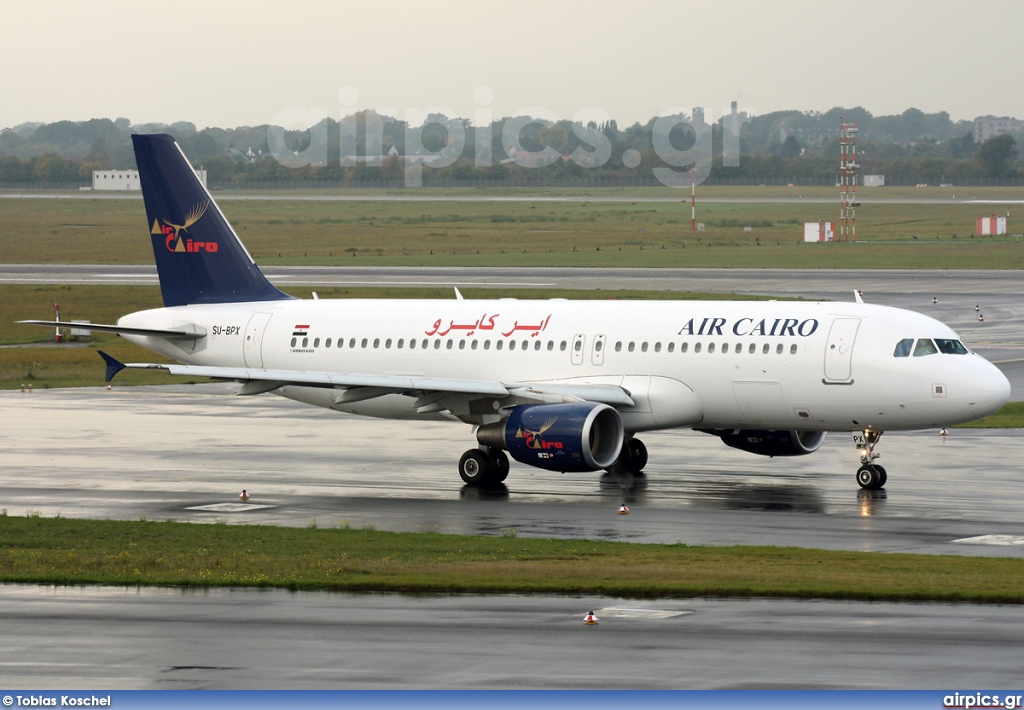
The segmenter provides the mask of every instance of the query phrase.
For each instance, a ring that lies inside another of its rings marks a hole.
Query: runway
[[[1024,557],[1024,488],[1021,484],[1024,441],[1014,430],[952,430],[951,435],[887,433],[878,447],[890,481],[882,492],[860,491],[853,478],[859,460],[849,435],[832,434],[819,452],[800,458],[764,458],[729,449],[716,437],[693,432],[653,432],[643,436],[652,456],[645,476],[618,478],[602,473],[552,473],[514,463],[505,486],[494,491],[465,487],[455,471],[459,455],[474,444],[469,426],[440,422],[411,423],[369,419],[318,410],[272,395],[238,398],[233,384],[0,393],[3,507],[16,516],[35,511],[44,516],[273,524],[372,527],[385,530],[497,535],[502,534],[708,545],[761,544],[851,550]],[[1022,544],[956,542],[984,536],[1008,536]],[[622,502],[632,510],[627,517],[616,514]],[[243,506],[237,498],[244,488],[251,497]]]
[[[541,688],[562,689],[853,688],[930,689],[1019,687],[1024,621],[1016,608],[993,606],[695,599],[651,601],[580,597],[410,597],[246,590],[185,591],[164,589],[40,588],[15,584],[4,588],[0,600],[6,644],[0,651],[0,675],[7,687],[59,689],[352,689],[363,688],[424,689]],[[597,626],[583,625],[583,615],[593,609],[601,620]]]

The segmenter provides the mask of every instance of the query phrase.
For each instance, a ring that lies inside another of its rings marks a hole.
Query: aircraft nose
[[[1011,395],[1011,387],[1009,381],[998,368],[988,362],[984,362],[970,371],[967,376],[966,386],[967,402],[971,412],[980,418],[996,412],[1008,402]]]

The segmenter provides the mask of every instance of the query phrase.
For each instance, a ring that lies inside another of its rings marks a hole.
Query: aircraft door
[[[856,336],[860,322],[860,318],[835,318],[833,322],[826,342],[824,368],[824,379],[826,383],[835,384],[847,384],[852,382],[852,353]]]
[[[251,317],[246,327],[243,344],[243,355],[247,367],[256,368],[263,368],[262,343],[266,327],[272,316],[272,313],[255,313]]]
[[[582,365],[584,358],[584,353],[586,336],[582,334],[578,334],[574,336],[571,352],[571,360],[573,365]]]
[[[606,336],[604,334],[595,336],[592,348],[592,363],[599,366],[603,364],[604,352]]]

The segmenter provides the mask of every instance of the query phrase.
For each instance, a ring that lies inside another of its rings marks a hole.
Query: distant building
[[[139,173],[135,170],[110,170],[106,171],[93,171],[92,180],[92,190],[108,190],[123,191],[140,190]],[[207,172],[203,169],[193,171],[205,188],[207,184]]]
[[[1008,117],[999,117],[987,116],[976,118],[974,122],[974,142],[979,143],[1001,134],[1024,130],[1024,121]]]
[[[833,241],[834,237],[835,223],[820,221],[818,222],[812,222],[804,223],[804,242],[828,242]]]
[[[1002,235],[1007,233],[1007,217],[998,215],[993,215],[990,217],[979,217],[976,221],[976,235]]]
[[[863,175],[863,187],[881,187],[885,185],[885,175]]]

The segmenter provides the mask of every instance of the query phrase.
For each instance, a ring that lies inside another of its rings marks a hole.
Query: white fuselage
[[[125,336],[130,340],[188,365],[379,375],[405,375],[512,383],[548,382],[619,385],[632,395],[634,407],[619,407],[627,432],[684,426],[719,429],[884,430],[934,428],[976,419],[1000,408],[1008,392],[1006,380],[996,368],[974,353],[895,357],[894,348],[902,339],[958,339],[943,323],[918,313],[876,305],[824,302],[475,300],[320,300],[180,306],[140,312],[123,317],[118,324],[156,328],[197,326],[207,337],[182,345],[153,336]],[[294,399],[337,410],[388,418],[436,418],[439,413],[416,414],[415,395],[393,394],[338,404],[336,390],[290,386],[277,391]],[[486,413],[451,410],[439,414],[477,424],[491,422]]]

